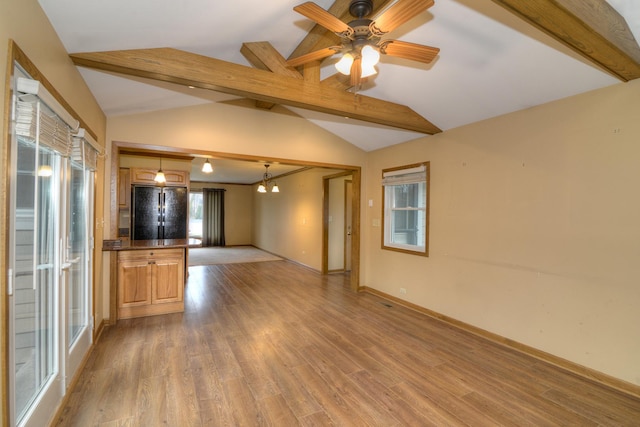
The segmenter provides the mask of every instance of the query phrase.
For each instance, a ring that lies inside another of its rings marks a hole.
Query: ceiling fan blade
[[[370,24],[370,31],[374,34],[378,36],[385,34],[393,30],[427,9],[434,5],[434,0],[399,0],[386,10]]]
[[[354,32],[351,27],[313,2],[307,2],[294,7],[293,10],[312,20],[318,24],[335,33],[342,37],[350,37]]]
[[[296,67],[303,65],[307,63],[323,59],[332,55],[342,48],[338,46],[335,46],[322,49],[294,58],[287,60],[287,65],[295,68]]]
[[[386,40],[378,45],[380,53],[411,60],[421,62],[428,64],[437,56],[440,51],[439,48],[395,40]]]

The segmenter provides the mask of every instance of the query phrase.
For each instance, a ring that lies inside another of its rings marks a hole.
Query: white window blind
[[[382,186],[393,185],[412,184],[426,181],[426,165],[421,165],[416,167],[384,172],[383,175]]]
[[[100,150],[99,146],[97,143],[85,129],[80,128],[76,135],[74,135],[72,139],[73,141],[72,146],[71,157],[73,161],[83,164],[86,169],[93,170],[97,170],[97,160]]]
[[[72,148],[71,132],[78,129],[79,123],[64,108],[38,81],[20,77],[17,82],[16,119],[16,133],[20,136],[35,141],[52,149],[64,156],[70,156]]]

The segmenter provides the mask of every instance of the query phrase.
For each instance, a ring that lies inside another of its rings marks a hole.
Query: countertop
[[[148,240],[123,240],[119,239],[117,240],[104,240],[102,250],[107,251],[142,250],[151,249],[176,248],[189,248],[190,239],[170,239]]]

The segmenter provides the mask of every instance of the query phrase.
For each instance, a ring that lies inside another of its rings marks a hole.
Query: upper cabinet
[[[119,208],[124,209],[128,209],[130,205],[131,193],[131,189],[130,172],[129,168],[119,168],[118,187],[118,202]]]
[[[130,173],[131,184],[145,184],[156,185],[154,179],[158,171],[153,169],[131,168]],[[188,172],[183,171],[163,170],[166,180],[165,186],[173,186],[188,187],[189,181],[189,176]]]
[[[131,193],[130,168],[120,168],[118,178],[118,223],[117,238],[128,239],[130,230],[130,211]]]

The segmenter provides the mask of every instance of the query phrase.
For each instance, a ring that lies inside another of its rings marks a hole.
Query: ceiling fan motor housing
[[[370,32],[370,27],[372,20],[364,18],[366,19],[357,19],[352,21],[348,24],[354,31],[351,37],[351,45],[353,49],[359,52],[361,48],[367,45],[375,45],[380,38],[375,36]]]
[[[352,0],[350,4],[349,9],[350,14],[356,18],[361,18],[368,15],[372,12],[373,8],[373,0]]]

